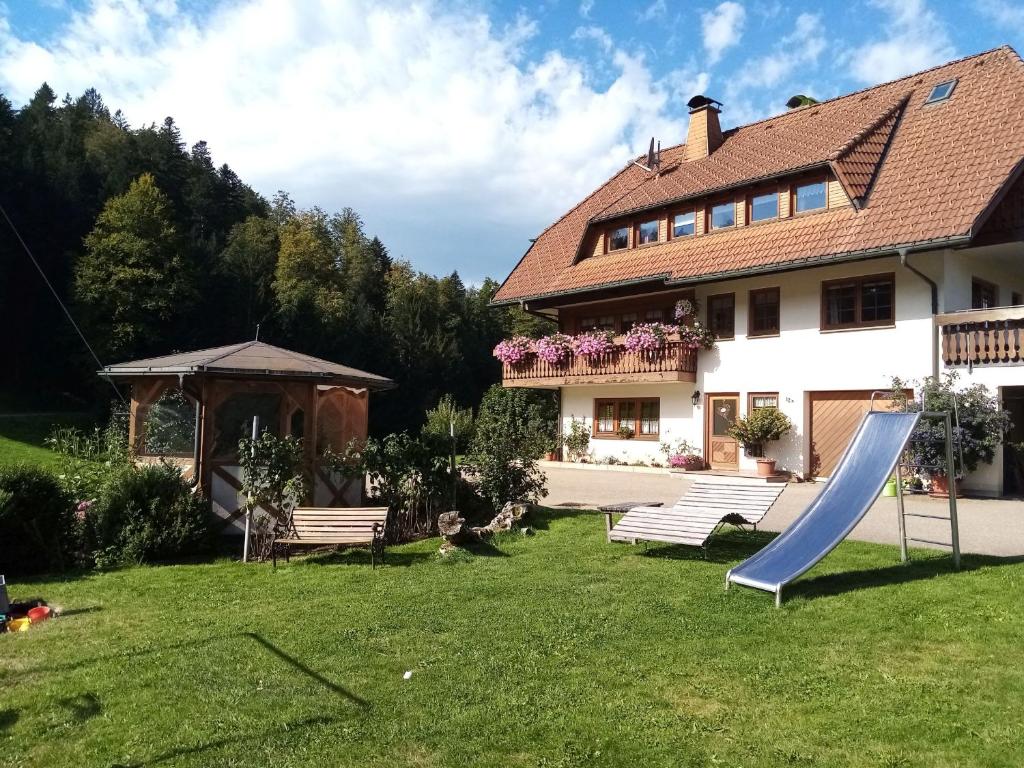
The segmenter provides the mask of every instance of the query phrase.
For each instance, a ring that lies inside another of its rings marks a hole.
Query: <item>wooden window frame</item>
[[[629,250],[632,246],[631,237],[632,227],[628,224],[624,224],[619,226],[610,226],[605,230],[604,239],[604,250],[605,254],[613,253],[625,250]],[[622,248],[611,249],[610,245],[612,233],[624,228],[627,232],[627,244]]]
[[[756,392],[748,392],[747,409],[747,415],[751,414],[755,411],[754,402],[754,398],[759,397],[775,397],[776,401],[775,409],[779,409],[781,401],[779,396],[779,392],[760,391]],[[766,407],[773,407],[771,406],[763,406]]]
[[[769,223],[780,219],[781,205],[779,199],[779,189],[776,187],[771,189],[755,190],[747,195],[745,201],[745,219],[744,223],[746,226]],[[752,218],[754,198],[772,195],[774,194],[776,201],[776,214],[772,217],[756,221]]]
[[[592,437],[596,439],[625,440],[617,434],[620,427],[620,407],[622,403],[632,403],[636,410],[636,427],[634,436],[629,440],[652,441],[660,440],[661,419],[660,397],[637,397],[635,398],[595,398],[593,408]],[[642,416],[642,403],[656,402],[658,406],[658,432],[654,434],[641,434],[639,429]],[[611,432],[598,432],[598,410],[601,405],[609,404],[613,404],[613,428]]]
[[[991,291],[993,293],[994,301],[993,305],[986,308],[990,309],[999,306],[999,286],[992,282],[972,275],[971,282],[971,309],[981,309],[984,307],[974,307],[974,290],[976,285]]]
[[[879,328],[891,328],[895,326],[896,310],[896,288],[895,273],[890,272],[870,275],[854,276],[822,281],[820,295],[820,331],[825,332]],[[863,283],[888,280],[892,286],[892,318],[885,321],[862,321]],[[829,287],[853,282],[855,289],[855,319],[854,323],[828,324],[826,295]]]
[[[789,187],[790,203],[789,211],[791,218],[795,217],[820,213],[829,209],[829,177],[826,175],[810,177],[793,182]],[[825,188],[825,193],[824,198],[825,204],[821,207],[798,212],[797,209],[797,191],[798,187],[809,186],[813,184],[824,184]]]
[[[667,241],[678,239],[689,239],[697,236],[697,211],[696,207],[691,207],[672,211],[668,214]],[[692,234],[676,236],[674,233],[674,220],[676,216],[683,215],[688,213],[693,215],[693,226],[694,230]]]
[[[734,198],[728,198],[708,202],[705,206],[705,234],[734,229],[738,227],[738,222],[736,214],[736,202]],[[716,227],[712,227],[714,209],[725,205],[731,205],[733,209],[733,222],[730,226]]]
[[[716,340],[720,341],[727,340],[734,340],[736,328],[736,303],[735,292],[730,292],[726,293],[708,295],[705,301],[706,317],[706,323],[709,330],[714,332],[712,321],[712,303],[715,299],[719,299],[728,297],[732,299],[732,334],[728,336],[716,336]]]
[[[748,294],[748,321],[747,334],[748,338],[769,338],[781,336],[781,287],[767,287],[767,288],[751,289]],[[777,309],[778,307],[776,328],[772,331],[754,331],[754,307],[755,297],[764,294],[774,294],[776,298]]]
[[[644,248],[656,245],[662,242],[660,236],[660,225],[661,221],[660,217],[656,216],[653,218],[647,218],[636,221],[633,227],[633,243],[635,248]],[[639,235],[641,225],[654,223],[656,227],[656,236],[653,241],[646,243],[641,243]]]

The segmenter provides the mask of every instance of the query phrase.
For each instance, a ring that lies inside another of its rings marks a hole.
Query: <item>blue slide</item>
[[[767,546],[729,571],[726,577],[726,588],[732,583],[772,592],[776,595],[776,605],[780,605],[782,588],[810,569],[846,538],[872,505],[893,473],[900,455],[913,433],[921,413],[867,412],[833,474],[818,496],[794,522]]]

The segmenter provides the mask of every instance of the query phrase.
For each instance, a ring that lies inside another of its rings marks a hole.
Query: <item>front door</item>
[[[1024,494],[1024,451],[1021,447],[1024,443],[1024,387],[1004,387],[1002,391],[1003,401],[1003,407],[1010,415],[1013,423],[1013,427],[1003,447],[1004,481],[1004,495],[1018,496]]]
[[[707,460],[710,467],[717,470],[739,470],[739,448],[736,439],[728,435],[728,428],[734,424],[738,418],[739,398],[735,395],[709,395],[706,408],[707,450]]]

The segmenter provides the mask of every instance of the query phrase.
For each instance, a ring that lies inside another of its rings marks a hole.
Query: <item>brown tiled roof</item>
[[[394,387],[394,382],[384,377],[257,341],[250,341],[226,346],[139,360],[106,366],[100,374],[108,376],[141,376],[210,374],[314,380],[326,383],[345,383],[360,384],[371,389],[388,389]]]
[[[961,240],[975,233],[971,230],[1024,156],[1024,64],[1013,49],[1003,47],[872,88],[727,131],[723,145],[705,159],[684,163],[682,145],[664,150],[658,175],[629,164],[540,235],[494,297],[497,303],[582,290],[648,278],[680,281],[843,256],[890,251],[898,246]],[[591,258],[577,259],[590,224],[680,200],[828,165],[859,206],[734,229]],[[923,105],[933,85],[955,78],[959,80],[951,99],[938,105]]]

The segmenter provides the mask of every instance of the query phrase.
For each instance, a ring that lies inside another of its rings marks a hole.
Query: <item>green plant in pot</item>
[[[737,420],[728,430],[728,434],[742,444],[748,455],[757,456],[758,474],[765,477],[775,473],[775,459],[764,458],[764,446],[768,443],[777,441],[792,429],[792,422],[780,409],[770,407],[757,409],[746,416]]]
[[[621,425],[617,431],[617,433],[620,439],[627,440],[632,439],[635,435],[635,430],[631,427],[627,425]]]

